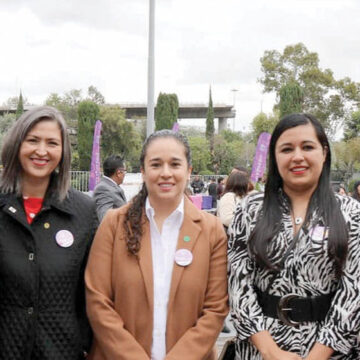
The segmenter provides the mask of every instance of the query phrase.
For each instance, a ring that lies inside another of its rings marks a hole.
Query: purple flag
[[[271,137],[271,134],[266,132],[262,132],[259,136],[255,155],[253,162],[252,170],[251,175],[251,179],[253,182],[257,182],[259,178],[263,176],[266,166],[266,159]]]
[[[93,191],[96,185],[100,180],[100,138],[101,134],[102,122],[98,119],[95,124],[94,132],[93,145],[92,151],[91,166],[89,184],[89,191]]]
[[[172,131],[177,132],[179,131],[179,124],[180,123],[176,122],[173,124]]]

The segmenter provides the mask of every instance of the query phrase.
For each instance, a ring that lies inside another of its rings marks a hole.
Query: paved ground
[[[229,333],[220,333],[220,334],[216,343],[218,354],[219,355],[220,355],[222,348],[226,341],[229,340],[235,336],[235,331],[230,321],[228,319],[227,321],[227,326],[230,328],[231,332]]]
[[[220,356],[222,349],[226,341],[232,339],[234,335],[221,333],[216,343],[218,356]]]

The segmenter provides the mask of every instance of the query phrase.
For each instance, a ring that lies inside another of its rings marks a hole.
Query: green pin
[[[185,242],[189,242],[190,241],[190,237],[188,236],[184,236],[184,240]]]

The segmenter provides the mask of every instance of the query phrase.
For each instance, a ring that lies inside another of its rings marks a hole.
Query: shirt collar
[[[180,223],[182,223],[184,215],[184,196],[183,196],[177,208],[170,214],[168,218],[175,216],[176,216],[177,213],[180,217]],[[151,206],[149,199],[149,197],[146,198],[145,206],[145,210],[147,218],[150,220],[154,217],[155,213],[155,209]]]
[[[113,183],[117,186],[119,186],[113,179],[104,175],[103,174],[103,178],[107,179]]]

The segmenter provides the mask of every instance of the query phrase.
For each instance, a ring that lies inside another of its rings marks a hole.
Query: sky
[[[337,79],[348,76],[354,81],[360,82],[360,0],[155,0],[155,102],[159,92],[177,93],[180,103],[207,103],[211,86],[213,103],[236,105],[235,130],[247,131],[253,118],[262,110],[267,113],[271,113],[275,100],[275,94],[263,94],[258,80],[261,76],[260,58],[266,50],[276,49],[281,52],[288,45],[303,42],[308,49],[319,54],[321,68],[330,68]],[[50,93],[63,94],[72,89],[82,89],[84,96],[89,85],[94,85],[105,97],[107,103],[147,103],[148,30],[149,0],[0,0],[0,105],[10,97],[18,95],[20,90],[31,104],[42,104]],[[232,119],[228,124],[233,128]]]

